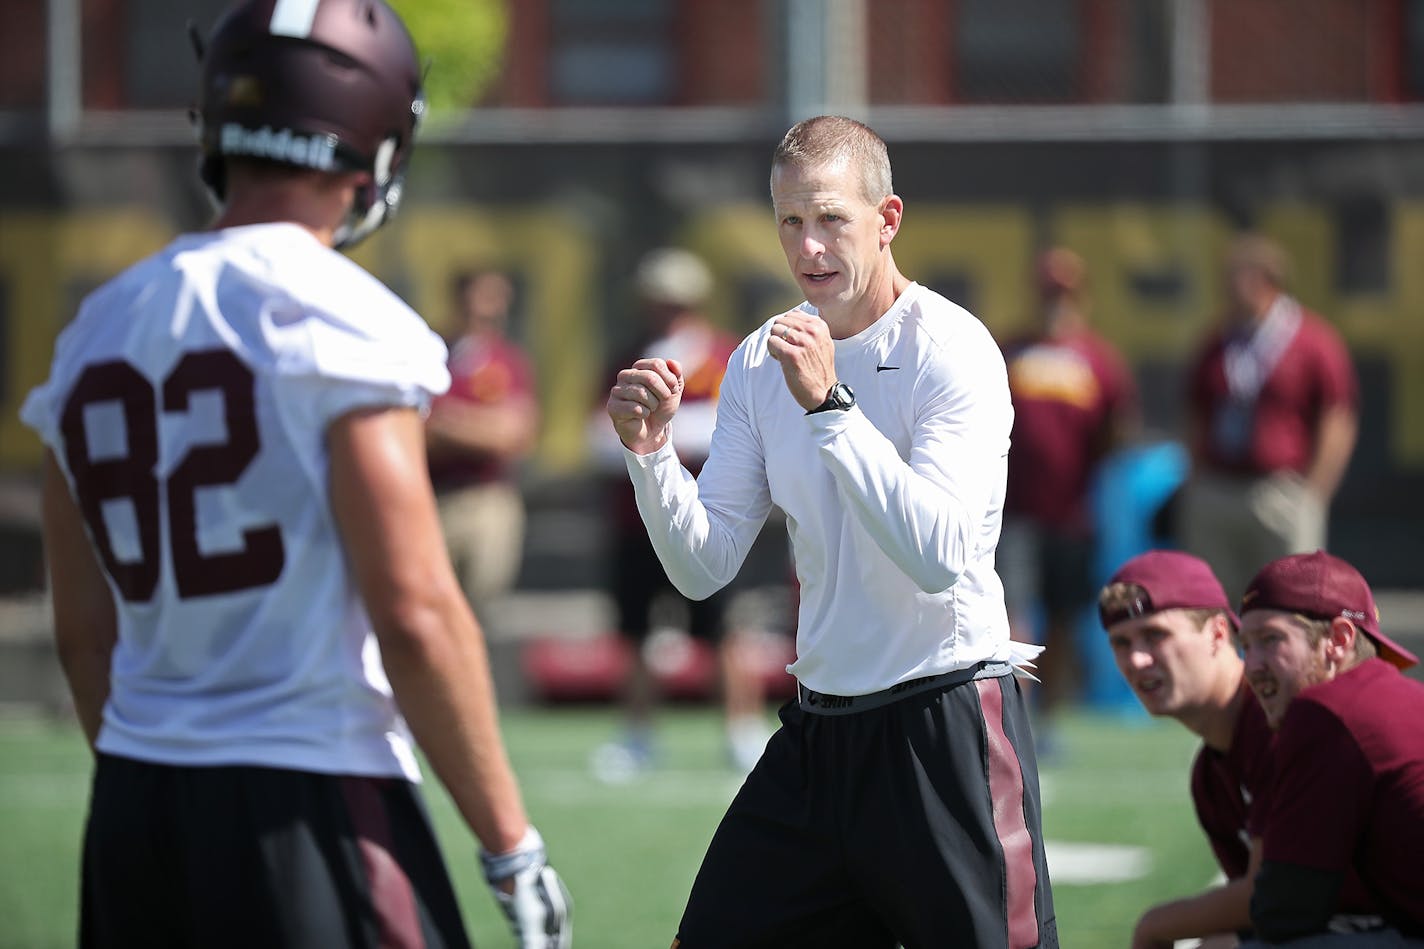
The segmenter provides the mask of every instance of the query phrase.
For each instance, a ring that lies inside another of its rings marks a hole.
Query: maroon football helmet
[[[372,176],[372,184],[359,192],[350,216],[336,234],[337,247],[352,245],[381,225],[398,207],[415,130],[426,108],[421,87],[422,72],[412,40],[397,14],[382,0],[243,0],[227,11],[214,28],[203,52],[200,100],[197,112],[202,153],[200,176],[220,202],[225,194],[224,158],[240,156],[333,172],[364,171]]]

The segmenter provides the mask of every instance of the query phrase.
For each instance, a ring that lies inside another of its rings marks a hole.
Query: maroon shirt
[[[481,405],[493,405],[515,398],[534,399],[533,376],[528,360],[522,350],[512,342],[496,336],[478,337],[462,337],[452,348],[448,366],[451,376],[451,385],[448,391],[434,400],[434,408],[446,400]],[[439,490],[505,480],[512,475],[505,462],[491,454],[463,451],[434,459],[430,466],[431,483]]]
[[[1231,402],[1223,363],[1228,337],[1223,331],[1212,337],[1200,354],[1191,375],[1189,401],[1200,443],[1193,447],[1212,469],[1237,474],[1258,475],[1285,470],[1305,473],[1315,455],[1317,426],[1326,410],[1339,406],[1355,406],[1359,397],[1356,374],[1348,352],[1336,331],[1320,317],[1304,309],[1298,330],[1263,383],[1260,392],[1246,414],[1246,447],[1241,454],[1212,435]]]
[[[1245,875],[1249,866],[1252,809],[1269,780],[1272,735],[1263,712],[1243,679],[1239,687],[1246,692],[1234,726],[1230,748],[1224,753],[1205,745],[1198,752],[1191,773],[1191,793],[1199,821],[1209,840],[1219,865],[1228,878],[1235,879]]]
[[[1303,690],[1289,705],[1277,735],[1272,783],[1260,817],[1265,860],[1346,874],[1354,870],[1386,919],[1409,935],[1424,936],[1424,686],[1380,659],[1371,659],[1327,682]],[[1352,911],[1354,907],[1342,905],[1337,911]]]
[[[1005,512],[1027,516],[1046,526],[1075,530],[1088,529],[1087,493],[1094,467],[1111,443],[1113,419],[1135,400],[1135,386],[1122,360],[1110,344],[1087,329],[1059,339],[1040,335],[1012,341],[1004,350],[1015,415],[1008,466]]]

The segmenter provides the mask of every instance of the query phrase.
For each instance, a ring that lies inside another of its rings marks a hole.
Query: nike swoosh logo
[[[877,372],[890,371],[894,370],[898,370],[902,367],[894,366],[876,365]]]

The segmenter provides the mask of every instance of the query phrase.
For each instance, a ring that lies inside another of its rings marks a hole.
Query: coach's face
[[[1216,627],[1225,620],[1213,616],[1200,625],[1192,614],[1176,608],[1115,622],[1107,632],[1117,667],[1145,709],[1153,715],[1176,717],[1194,710],[1210,699],[1213,677],[1213,654],[1216,649],[1231,648],[1225,631]]]
[[[1332,678],[1331,666],[1327,659],[1328,641],[1324,639],[1312,644],[1304,624],[1295,614],[1278,610],[1258,609],[1242,614],[1242,624],[1238,636],[1245,664],[1245,673],[1271,728],[1278,728],[1291,700],[1305,688]]]
[[[778,165],[773,170],[771,182],[772,201],[778,222],[779,239],[792,275],[809,303],[834,315],[853,310],[862,302],[886,309],[894,299],[890,273],[886,251],[898,228],[901,201],[894,194],[873,203],[866,195],[861,175],[845,160],[809,167]]]

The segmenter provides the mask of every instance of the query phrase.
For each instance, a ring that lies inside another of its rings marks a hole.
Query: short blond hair
[[[784,167],[807,168],[834,164],[843,161],[858,172],[866,198],[872,205],[893,194],[892,174],[887,146],[880,136],[863,123],[843,116],[823,115],[801,121],[788,130],[773,154],[772,168]]]
[[[1126,614],[1133,617],[1149,615],[1174,609],[1186,616],[1193,625],[1199,628],[1204,627],[1208,619],[1220,615],[1227,615],[1228,611],[1209,607],[1170,607],[1162,610],[1142,609],[1144,604],[1150,604],[1150,598],[1142,585],[1129,581],[1120,581],[1104,586],[1099,595],[1100,615]]]
[[[1260,234],[1246,233],[1237,236],[1229,245],[1225,258],[1227,269],[1252,270],[1262,275],[1278,289],[1283,289],[1288,282],[1290,269],[1288,256],[1276,242]]]
[[[1294,617],[1304,630],[1307,642],[1312,648],[1317,647],[1329,634],[1334,619],[1308,616],[1297,612]],[[1354,640],[1353,655],[1350,665],[1355,665],[1368,659],[1377,657],[1378,651],[1373,641],[1356,623],[1356,635]]]

